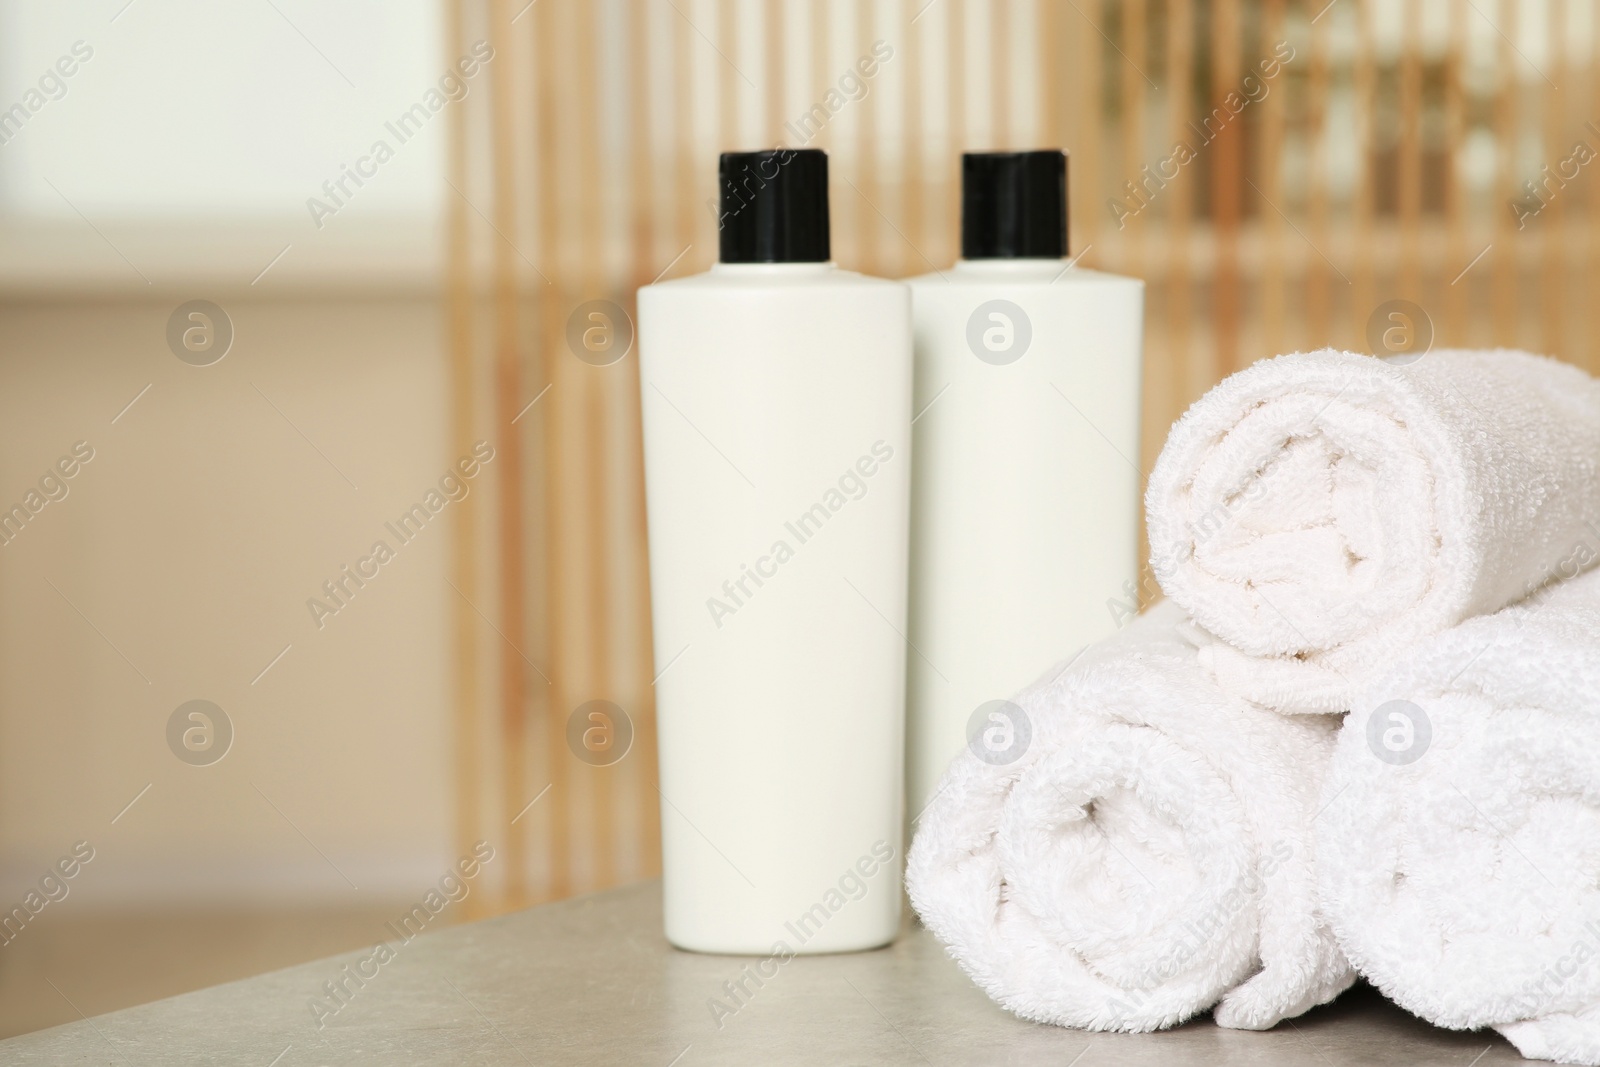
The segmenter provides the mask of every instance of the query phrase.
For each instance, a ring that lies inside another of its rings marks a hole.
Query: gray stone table
[[[661,935],[660,886],[653,882],[417,936],[379,964],[370,949],[199,991],[0,1042],[0,1064],[189,1065],[234,1064],[273,1067],[424,1064],[491,1065],[603,1064],[687,1067],[703,1064],[952,1065],[958,1064],[1153,1065],[1221,1064],[1323,1067],[1382,1065],[1478,1067],[1523,1061],[1494,1034],[1434,1030],[1390,1004],[1361,986],[1337,1002],[1267,1033],[1228,1032],[1204,1018],[1171,1031],[1149,1035],[1091,1034],[1022,1022],[995,1006],[969,981],[926,931],[910,925],[894,946],[866,954],[792,958],[758,988],[749,980],[736,1012],[713,1012],[712,998],[731,1006],[723,983],[737,980],[749,960],[678,952]],[[344,980],[349,1000],[333,1014],[323,983],[365,972],[371,978]]]

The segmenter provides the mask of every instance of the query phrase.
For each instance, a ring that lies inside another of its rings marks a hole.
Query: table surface
[[[672,1067],[718,1064],[938,1065],[1047,1063],[1074,1067],[1215,1064],[1328,1067],[1385,1065],[1475,1067],[1524,1062],[1497,1034],[1434,1030],[1361,985],[1336,1002],[1263,1034],[1225,1030],[1204,1018],[1156,1035],[1093,1034],[1020,1021],[989,1002],[924,929],[910,924],[891,947],[867,953],[791,958],[734,1012],[717,1017],[710,1005],[752,960],[674,951],[661,936],[660,883],[651,882],[395,941],[388,961],[371,963],[372,948],[199,991],[0,1042],[0,1062],[7,1064],[238,1064],[259,1067],[384,1064],[621,1064]],[[318,1015],[309,1005],[326,1000],[323,983],[342,978],[344,965],[368,975],[336,1014]]]

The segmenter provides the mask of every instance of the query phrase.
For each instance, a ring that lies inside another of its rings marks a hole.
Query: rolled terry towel
[[[1278,710],[1342,712],[1400,648],[1470,617],[1516,602],[1573,563],[1572,546],[1600,522],[1600,383],[1575,367],[1518,351],[1439,350],[1405,365],[1330,349],[1263,360],[1217,384],[1176,423],[1150,477],[1146,507],[1153,568],[1164,591],[1218,640],[1203,647],[1200,662],[1223,687]]]
[[[1262,1030],[1336,996],[1354,976],[1316,910],[1311,831],[1317,792],[1338,724],[1329,717],[1277,715],[1225,694],[1201,675],[1176,606],[1163,602],[1124,631],[1016,697],[952,764],[921,820],[908,860],[907,886],[916,911],[971,977],[999,1004],[1027,1019],[1092,1030],[1146,1031],[1170,1026],[1214,1006],[1218,1024]]]
[[[1326,807],[1317,824],[1322,900],[1341,942],[1358,969],[1401,1006],[1440,1026],[1464,1029],[1493,1026],[1528,1057],[1600,1065],[1600,572],[1590,572],[1490,617],[1474,619],[1411,650],[1394,670],[1375,683],[1345,722],[1326,786]]]

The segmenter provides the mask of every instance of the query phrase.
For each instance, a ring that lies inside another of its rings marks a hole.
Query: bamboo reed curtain
[[[845,267],[897,277],[944,267],[956,256],[959,152],[1058,145],[1070,151],[1071,245],[1081,264],[1147,279],[1144,465],[1149,468],[1170,422],[1211,383],[1257,357],[1328,344],[1369,351],[1401,332],[1403,344],[1528,346],[1600,371],[1600,327],[1586,300],[1600,276],[1600,197],[1590,163],[1600,149],[1600,3],[1595,0],[475,0],[450,0],[450,59],[481,38],[494,46],[486,87],[469,98],[452,133],[447,242],[452,404],[459,452],[480,436],[495,442],[494,487],[457,512],[455,733],[460,847],[481,837],[506,842],[502,907],[550,899],[654,874],[659,868],[652,681],[673,664],[654,661],[650,646],[636,352],[608,364],[577,355],[568,321],[592,301],[609,301],[630,317],[638,285],[707,268],[716,255],[714,162],[719,149],[811,144],[831,152],[835,258]],[[598,698],[622,708],[634,728],[631,750],[607,767],[574,757],[567,722],[577,706]]]

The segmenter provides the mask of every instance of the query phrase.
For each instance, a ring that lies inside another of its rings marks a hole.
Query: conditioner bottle
[[[677,947],[709,952],[772,955],[866,949],[890,942],[899,926],[904,787],[905,628],[910,474],[911,326],[907,287],[837,269],[830,260],[826,154],[815,149],[723,154],[721,158],[720,261],[707,273],[644,287],[638,301],[659,750],[666,936]]]

